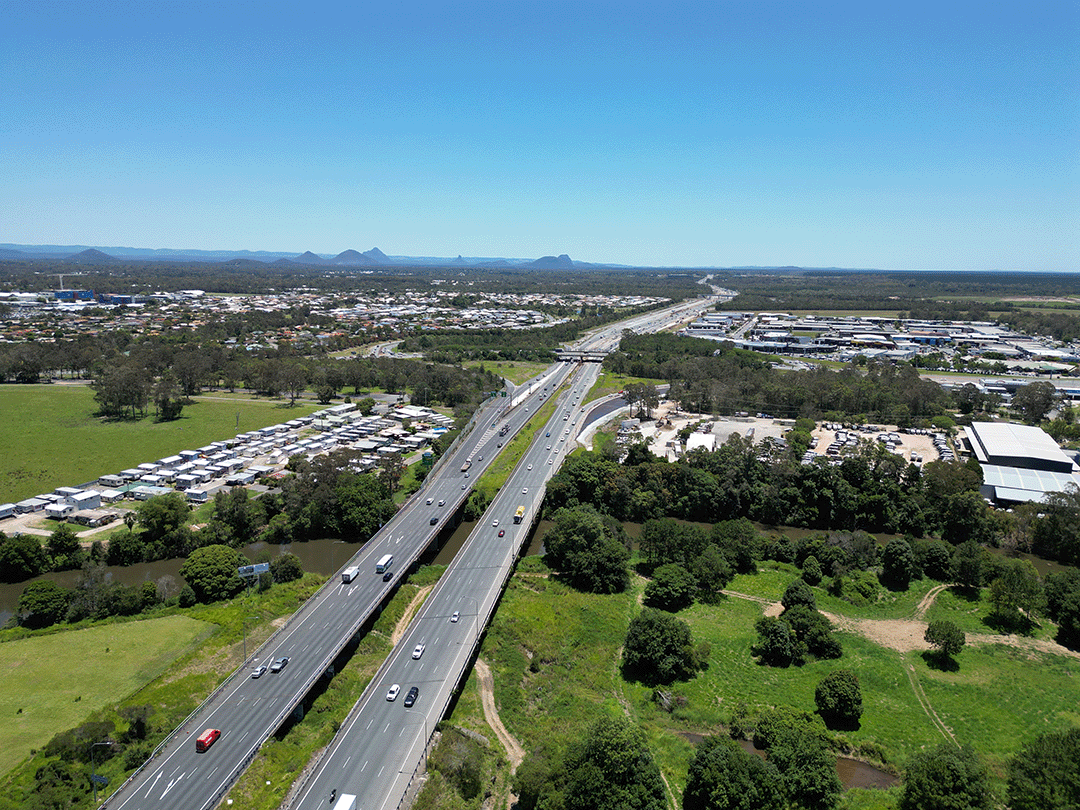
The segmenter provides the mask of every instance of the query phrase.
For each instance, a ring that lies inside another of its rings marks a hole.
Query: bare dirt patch
[[[506,728],[500,718],[495,703],[494,694],[493,675],[489,667],[484,660],[477,658],[475,668],[478,678],[478,685],[485,719],[494,732],[507,753],[511,766],[511,773],[515,772],[525,757],[525,750],[516,739]]]
[[[407,607],[402,616],[396,624],[391,637],[391,643],[395,645],[400,641],[412,619],[426,597],[432,589],[434,585],[428,585],[420,588]]]

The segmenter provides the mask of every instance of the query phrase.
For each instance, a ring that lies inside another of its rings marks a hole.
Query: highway
[[[102,805],[110,808],[203,810],[216,805],[268,737],[280,726],[320,677],[328,673],[335,658],[389,594],[391,590],[471,492],[471,483],[574,370],[569,363],[558,363],[538,378],[540,385],[525,385],[523,398],[497,398],[481,407],[474,426],[414,497],[344,567],[359,565],[360,574],[352,583],[329,582],[253,655],[248,666],[233,674],[157,751],[154,756]],[[563,394],[555,414],[536,438],[408,632],[358,703],[358,710],[378,733],[386,749],[376,769],[373,756],[334,759],[336,771],[321,764],[313,784],[325,787],[324,802],[337,781],[356,781],[369,796],[383,796],[370,806],[395,806],[398,781],[386,782],[387,768],[398,767],[403,778],[411,775],[455,685],[462,676],[473,645],[495,606],[498,593],[543,496],[544,482],[555,472],[582,420],[584,397],[599,375],[599,365],[588,364],[578,371],[570,391]],[[579,343],[581,348],[601,352],[615,348],[624,328],[650,332],[694,316],[711,302],[694,300],[598,329]],[[205,728],[221,729],[221,738],[204,754],[195,751],[195,740]],[[268,664],[284,655],[291,660],[280,672],[249,678],[250,666]],[[398,678],[404,690],[395,702],[384,701],[387,672]],[[376,561],[387,553],[394,555],[390,581],[375,573]],[[413,684],[421,690],[416,706],[404,713],[404,692]],[[525,522],[515,527],[512,516],[518,505],[526,506]],[[415,643],[430,644],[416,664],[410,656]],[[338,739],[352,739],[353,717]],[[304,789],[302,797],[317,795],[313,787]],[[472,462],[467,473],[460,471],[466,459]],[[411,735],[402,718],[414,721]],[[373,703],[375,715],[364,714]],[[449,621],[456,610],[460,621]],[[516,405],[506,413],[508,400]]]
[[[326,806],[333,790],[342,810],[354,795],[356,809],[396,808],[422,760],[425,747],[471,662],[475,645],[497,603],[498,597],[530,528],[532,513],[539,508],[546,482],[565,453],[583,419],[583,399],[599,374],[599,365],[588,364],[579,369],[569,390],[560,396],[557,409],[533,441],[452,564],[448,568],[403,637],[378,672],[291,807],[311,810]],[[411,686],[420,690],[414,706],[406,708],[403,701]],[[524,505],[526,515],[521,524],[514,524],[515,511]],[[400,687],[393,702],[386,697],[393,685]],[[528,401],[539,407],[541,390]],[[425,645],[421,657],[415,658],[416,645]]]
[[[273,733],[382,602],[400,578],[471,492],[471,476],[478,475],[530,416],[522,409],[503,417],[501,398],[485,405],[477,425],[426,484],[420,497],[415,497],[343,567],[358,565],[361,575],[345,586],[337,575],[249,660],[250,665],[267,664],[285,655],[291,660],[280,673],[267,673],[255,680],[248,676],[248,669],[233,674],[194,717],[175,733],[160,753],[107,802],[109,807],[136,810],[140,808],[176,808],[188,810],[213,806],[269,735]],[[205,728],[219,728],[223,734],[206,754],[196,753],[194,741]],[[395,557],[389,582],[375,572],[377,559],[388,553]],[[570,368],[555,369],[552,385],[561,382]],[[467,475],[459,470],[467,458],[473,460]],[[497,429],[506,423],[511,427],[503,437]]]

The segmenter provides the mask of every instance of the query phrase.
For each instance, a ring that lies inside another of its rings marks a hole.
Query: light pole
[[[246,621],[249,619],[259,620],[261,617],[257,615],[249,615],[242,618],[243,629],[244,655],[243,665],[246,665],[248,658],[246,650]]]
[[[422,762],[426,768],[426,750],[428,741],[426,727],[426,715],[417,710],[405,708],[405,712],[411,714],[419,714],[422,719],[423,730],[424,734],[422,740]]]
[[[99,742],[91,743],[91,750],[92,766],[91,779],[94,791],[94,802],[97,806],[98,798],[97,787],[99,778],[104,780],[104,777],[98,777],[95,772],[96,768],[96,765],[93,748],[97,746],[106,746],[111,747],[114,743],[111,741]],[[105,780],[105,784],[107,784],[107,780]]]
[[[345,540],[336,540],[331,544],[332,556],[332,572],[331,576],[337,572],[336,561],[336,549],[333,547],[339,544],[345,544]]]
[[[474,615],[474,638],[478,639],[479,632],[478,629],[478,619],[479,607],[477,598],[464,596],[460,598],[475,602],[474,603],[475,608]]]

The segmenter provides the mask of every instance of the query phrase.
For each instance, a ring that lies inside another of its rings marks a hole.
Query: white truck
[[[333,810],[354,810],[356,801],[356,796],[353,794],[341,794],[333,805]]]
[[[341,578],[342,583],[349,583],[359,574],[359,568],[356,566],[351,566],[342,571]]]

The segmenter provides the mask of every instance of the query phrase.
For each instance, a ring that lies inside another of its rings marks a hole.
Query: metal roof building
[[[982,467],[984,479],[981,494],[999,504],[1008,503],[1039,502],[1050,492],[1060,492],[1071,486],[1080,486],[1080,469],[1047,433],[1036,427],[1005,423],[976,422],[965,429],[966,443]]]
[[[1051,437],[1038,427],[1006,423],[975,422],[965,429],[967,444],[980,464],[1056,472],[1068,474],[1080,470]]]

